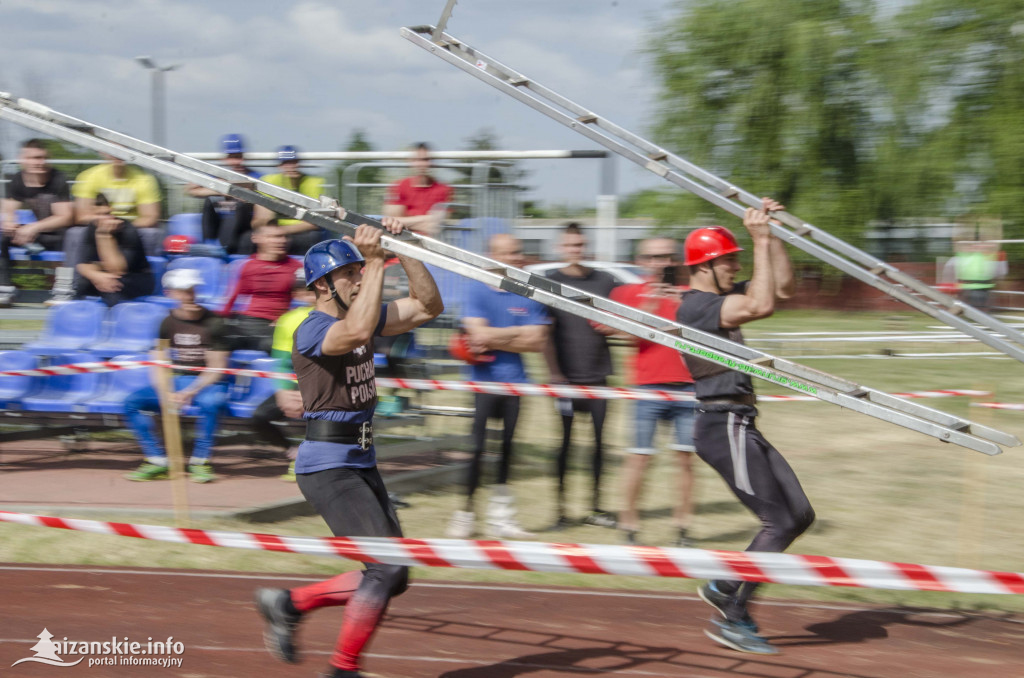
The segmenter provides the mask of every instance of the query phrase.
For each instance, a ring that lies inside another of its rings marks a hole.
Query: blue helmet
[[[223,153],[228,154],[245,153],[245,146],[243,137],[238,134],[227,134],[221,137],[221,147]]]
[[[278,148],[277,153],[278,162],[296,161],[300,158],[298,157],[299,149],[293,145],[285,145]]]
[[[362,263],[366,261],[354,244],[344,240],[334,239],[317,243],[308,250],[303,260],[306,286],[311,287],[314,282],[334,270],[352,263]]]

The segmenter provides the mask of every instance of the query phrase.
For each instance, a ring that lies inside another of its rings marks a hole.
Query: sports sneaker
[[[125,475],[125,478],[131,481],[148,481],[168,478],[168,467],[165,465],[158,465],[145,461],[135,470]]]
[[[582,521],[584,525],[588,525],[613,529],[617,527],[617,518],[615,514],[607,511],[595,510],[585,516]]]
[[[289,464],[287,472],[278,477],[280,480],[286,482],[296,482],[295,466],[295,462],[293,461]]]
[[[687,528],[678,528],[678,532],[676,540],[673,542],[673,546],[677,548],[692,548],[694,545],[694,540],[689,537]]]
[[[728,619],[730,615],[734,618],[730,623],[734,624],[756,635],[760,629],[745,607],[740,609],[734,601],[732,596],[719,590],[712,580],[699,587],[698,594],[702,600],[717,610],[724,620]]]
[[[624,543],[631,546],[636,546],[640,545],[638,530],[632,529],[622,528]]]
[[[208,463],[189,464],[188,469],[190,476],[190,480],[197,483],[208,483],[214,481],[217,477],[212,470],[212,466]]]
[[[468,539],[473,537],[475,533],[475,514],[471,511],[460,511],[458,510],[454,512],[446,530],[446,536],[455,539]]]
[[[54,288],[50,297],[44,301],[44,305],[48,307],[64,304],[74,300],[74,292],[70,289],[62,289]]]
[[[488,526],[488,532],[491,537],[498,539],[523,539],[535,537],[535,533],[525,530],[519,523],[513,519],[508,519],[500,523],[489,521]]]
[[[0,307],[5,308],[9,308],[13,303],[18,288],[11,286],[0,286]]]
[[[712,620],[713,628],[703,630],[709,638],[725,646],[738,651],[752,654],[769,655],[778,654],[779,650],[773,646],[765,639],[739,624],[727,621]]]
[[[291,599],[288,591],[284,589],[260,588],[255,591],[255,601],[257,610],[266,623],[263,634],[264,643],[268,651],[280,660],[289,663],[296,663],[298,659],[298,654],[294,639],[295,632],[301,619],[301,614],[295,614],[289,611],[286,603]]]

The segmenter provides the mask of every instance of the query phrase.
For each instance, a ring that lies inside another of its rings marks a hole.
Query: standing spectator
[[[80,172],[72,188],[72,195],[75,200],[75,223],[80,225],[68,229],[64,243],[64,266],[57,270],[53,304],[71,299],[80,280],[76,273],[84,251],[83,243],[88,229],[83,227],[96,219],[97,198],[102,195],[109,207],[109,213],[129,223],[138,230],[145,254],[155,254],[159,245],[161,233],[157,228],[161,210],[161,193],[156,178],[137,167],[128,165],[122,160],[107,154],[101,154],[108,161]]]
[[[285,145],[278,149],[279,172],[265,175],[263,181],[288,190],[300,193],[308,197],[319,199],[323,192],[324,178],[303,173],[300,166],[299,151],[295,146]],[[270,223],[275,220],[289,238],[288,254],[305,254],[308,249],[325,238],[323,231],[317,226],[301,220],[277,217],[271,210],[256,204],[252,223],[254,228]]]
[[[544,349],[552,383],[595,386],[605,386],[613,370],[611,356],[605,333],[577,315],[554,308],[549,308],[553,320],[549,342]],[[557,399],[556,406],[562,421],[562,442],[557,456],[556,469],[558,481],[556,529],[571,525],[565,507],[566,477],[574,416],[575,411],[590,413],[594,432],[594,447],[591,464],[592,480],[591,512],[582,519],[585,524],[615,528],[615,516],[601,508],[601,479],[603,467],[603,431],[608,401],[603,399]],[[570,222],[561,234],[560,251],[567,266],[551,272],[547,277],[557,282],[603,297],[609,297],[617,282],[610,274],[583,266],[587,242],[578,224]]]
[[[169,341],[169,351],[154,351],[153,360],[171,361],[174,365],[220,368],[227,368],[229,351],[224,335],[222,319],[195,302],[195,287],[203,282],[200,273],[193,269],[176,269],[166,273],[161,280],[165,293],[180,304],[161,322],[158,338]],[[215,479],[209,459],[219,417],[227,402],[227,390],[219,372],[181,372],[174,375],[171,400],[178,409],[194,404],[198,409],[193,449],[188,468],[191,481],[207,484]],[[154,387],[150,386],[130,394],[125,401],[125,417],[142,448],[145,460],[136,470],[126,476],[129,480],[144,481],[167,478],[168,466],[166,453],[154,436],[152,419],[145,412],[160,412],[159,397]],[[155,384],[156,370],[166,368],[152,368]]]
[[[444,214],[443,209],[435,209],[436,205],[452,202],[453,192],[452,186],[439,182],[430,175],[431,166],[430,147],[425,141],[415,145],[410,163],[412,175],[390,186],[384,207],[384,215],[401,218],[404,224],[413,231],[435,238],[439,233]]]
[[[685,547],[692,546],[688,533],[693,512],[693,477],[692,457],[694,450],[693,435],[694,403],[686,402],[637,400],[635,407],[635,445],[626,456],[623,469],[625,506],[619,517],[619,524],[629,543],[636,543],[639,526],[638,504],[645,474],[652,456],[657,452],[654,442],[658,421],[671,421],[674,425],[674,441],[669,447],[677,452],[679,466],[677,502],[673,514],[673,522],[677,531],[676,546]],[[674,319],[678,307],[681,289],[675,280],[677,244],[669,238],[657,237],[643,240],[639,243],[636,263],[646,272],[647,282],[620,286],[613,290],[611,297],[614,301],[669,319]],[[631,364],[631,383],[639,388],[677,392],[692,395],[693,381],[679,352],[663,345],[635,339],[636,351]]]
[[[251,235],[257,251],[242,266],[237,282],[222,311],[225,316],[230,315],[239,296],[250,295],[248,307],[234,316],[234,334],[240,338],[233,348],[238,349],[246,348],[269,351],[274,331],[272,325],[290,306],[295,272],[301,268],[301,263],[286,254],[287,238],[284,228],[278,225],[265,224],[257,227]]]
[[[9,182],[0,213],[2,232],[0,239],[0,307],[9,307],[13,301],[16,291],[12,284],[10,246],[23,247],[36,253],[45,250],[55,251],[61,249],[67,228],[73,223],[73,206],[66,177],[59,171],[49,166],[46,145],[39,139],[31,139],[22,144],[19,157],[20,171],[7,177]],[[20,209],[30,209],[36,221],[28,224],[19,224],[16,211]]]
[[[1007,265],[1005,256],[999,249],[997,242],[963,240],[955,244],[955,254],[947,263],[943,273],[944,278],[955,280],[961,301],[980,310],[988,312],[990,292],[995,288],[996,279],[1007,275]]]
[[[293,446],[284,433],[274,422],[283,419],[302,419],[304,409],[301,394],[297,389],[297,383],[289,379],[280,379],[276,392],[257,407],[252,416],[253,429],[262,439],[285,450],[290,462],[288,470],[280,479],[292,482],[296,481],[295,466],[297,446]],[[302,305],[285,313],[277,319],[274,330],[271,354],[278,362],[278,371],[286,373],[292,371],[292,351],[295,331],[312,310],[315,297],[313,291],[306,287],[304,272],[301,267],[296,269],[291,298]]]
[[[523,383],[529,381],[520,353],[542,352],[547,341],[549,319],[544,306],[533,300],[474,281],[467,287],[465,316],[462,320],[467,347],[472,354],[485,356],[490,361],[472,365],[472,380]],[[503,431],[497,483],[492,489],[487,516],[488,531],[496,538],[517,538],[533,536],[520,527],[515,517],[514,498],[509,491],[508,484],[512,459],[512,445],[519,412],[519,396],[485,394],[477,393],[475,397],[475,411],[472,429],[473,453],[467,481],[465,510],[455,511],[448,528],[449,537],[468,538],[475,533],[474,495],[480,483],[481,463],[485,449],[487,420],[491,418],[503,418]],[[523,264],[522,244],[512,235],[500,234],[491,237],[488,256],[504,264],[519,267]]]
[[[221,194],[199,185],[189,184],[186,188],[186,193],[192,197],[205,198],[202,207],[202,225],[204,241],[217,240],[227,254],[252,254],[253,244],[251,237],[253,212],[253,205],[230,196]],[[227,169],[254,179],[261,179],[261,173],[245,165],[245,146],[243,137],[238,134],[226,134],[221,139],[221,149],[225,155],[223,163]]]
[[[756,398],[750,376],[710,361],[686,355],[686,361],[696,380],[696,396],[699,402],[695,433],[698,456],[718,473],[741,503],[757,516],[762,526],[746,551],[781,553],[814,522],[815,514],[792,468],[756,427]],[[753,267],[750,281],[735,282],[739,270],[738,245],[732,233],[721,227],[700,228],[690,233],[685,244],[685,263],[689,266],[691,290],[684,293],[677,320],[696,329],[742,344],[741,325],[772,315],[777,300],[791,297],[794,287],[792,268],[783,243],[770,232],[770,212],[785,209],[775,201],[764,197],[761,209],[747,208],[743,222],[753,241]],[[775,654],[778,650],[760,635],[747,607],[759,583],[716,579],[699,588],[700,597],[723,616],[707,634],[717,642],[740,651],[757,654]]]
[[[81,248],[77,271],[81,276],[76,280],[75,297],[98,296],[109,306],[125,301],[152,294],[154,290],[155,280],[138,231],[133,225],[111,214],[105,196],[101,194],[95,200],[96,204],[91,213],[94,220],[86,228],[84,241]]]

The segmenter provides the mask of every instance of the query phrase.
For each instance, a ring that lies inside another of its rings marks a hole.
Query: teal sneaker
[[[190,480],[197,483],[208,483],[214,481],[216,477],[209,463],[203,463],[199,464],[190,464],[188,468],[190,476]]]
[[[289,465],[286,473],[279,476],[279,480],[286,482],[296,482],[295,461],[292,461]]]
[[[131,481],[147,481],[164,479],[168,479],[168,467],[164,465],[158,465],[145,461],[135,470],[125,475],[125,478]]]

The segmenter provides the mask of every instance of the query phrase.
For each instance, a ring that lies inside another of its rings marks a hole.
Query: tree
[[[364,184],[383,184],[385,181],[383,168],[377,167],[370,167],[362,168],[355,177],[346,177],[345,170],[349,167],[364,161],[344,160],[338,162],[334,169],[339,197],[344,201],[343,189],[346,179],[355,183]],[[350,209],[376,212],[380,210],[383,203],[386,189],[382,186],[367,186],[355,188],[356,202],[348,206]],[[364,129],[356,128],[352,132],[346,144],[341,150],[347,152],[370,152],[376,150]]]

